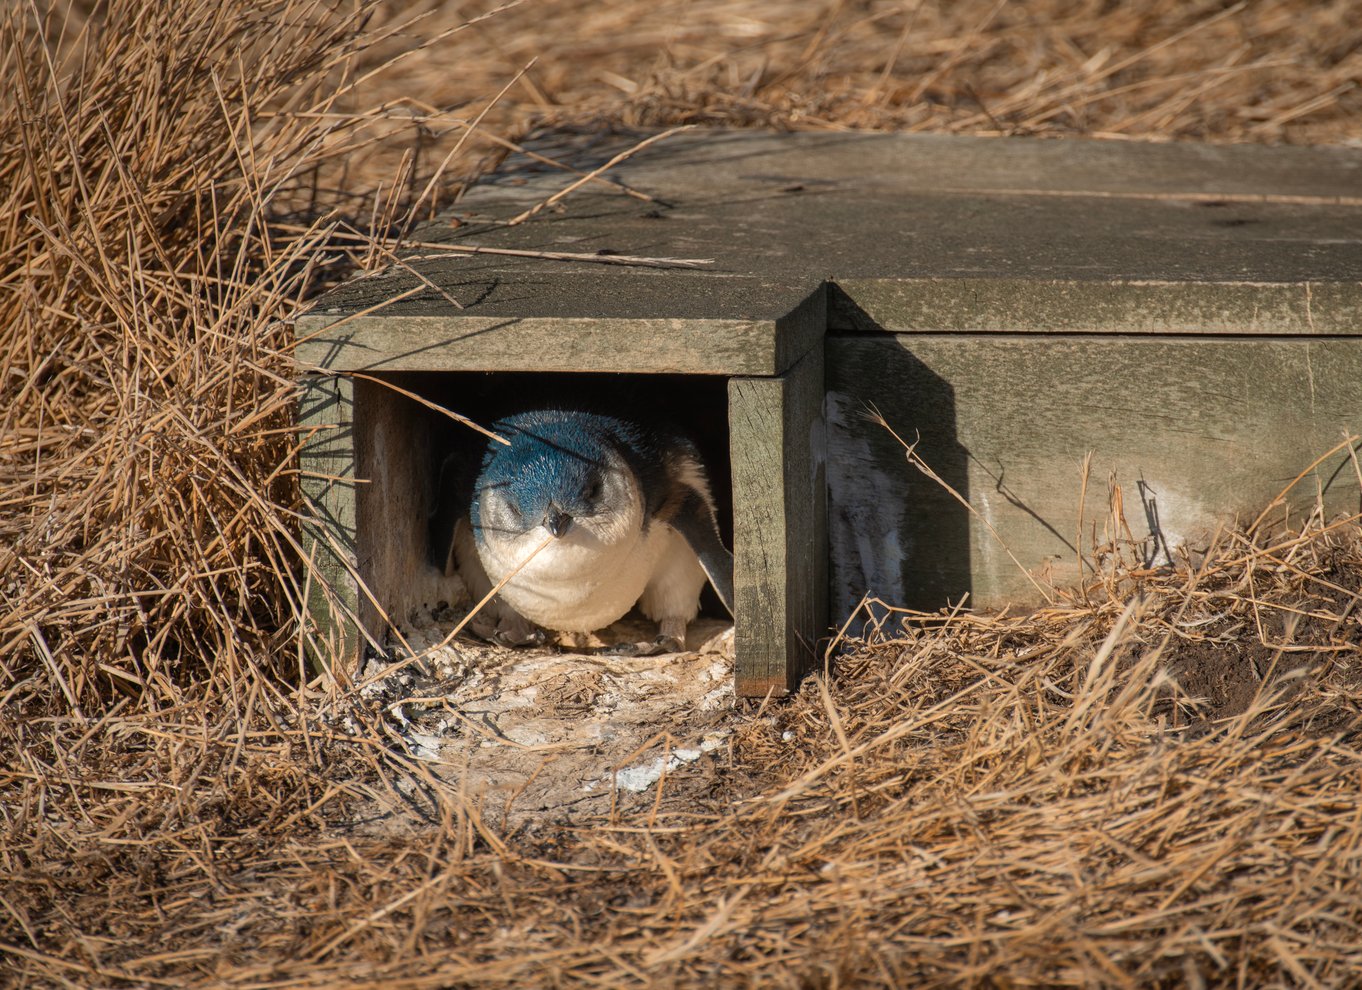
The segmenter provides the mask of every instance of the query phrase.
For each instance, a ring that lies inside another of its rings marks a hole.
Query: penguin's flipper
[[[712,503],[704,494],[689,486],[675,513],[668,522],[680,534],[695,553],[708,578],[730,615],[734,615],[733,584],[733,556],[721,541]]]

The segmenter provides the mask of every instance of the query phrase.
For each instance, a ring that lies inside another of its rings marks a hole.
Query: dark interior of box
[[[638,374],[510,372],[415,372],[384,376],[394,384],[438,406],[459,413],[490,429],[499,418],[529,409],[560,408],[580,409],[679,429],[696,443],[708,469],[724,544],[732,548],[733,520],[729,442],[727,379],[716,376]],[[388,392],[393,400],[407,405],[414,419],[412,434],[430,446],[417,470],[426,478],[424,498],[433,510],[441,468],[450,456],[476,465],[489,441],[473,429],[413,400]],[[700,606],[704,615],[728,617],[712,588],[706,587]],[[432,558],[440,556],[432,547]]]

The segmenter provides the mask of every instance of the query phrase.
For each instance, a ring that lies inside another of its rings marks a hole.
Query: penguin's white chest
[[[592,632],[619,620],[637,603],[662,563],[680,547],[688,553],[689,549],[671,527],[659,523],[627,539],[605,543],[587,528],[577,526],[539,551],[502,589],[501,596],[517,612],[543,627],[570,632]],[[490,579],[495,583],[517,567],[547,534],[542,528],[535,531],[533,540],[488,541],[479,546],[479,554]]]

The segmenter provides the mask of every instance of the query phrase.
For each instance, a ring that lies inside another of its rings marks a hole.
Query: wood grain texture
[[[510,227],[503,222],[571,180],[533,167],[484,181],[463,198],[456,214],[416,230],[402,265],[337,286],[298,321],[299,360],[330,369],[510,370],[532,353],[545,370],[672,371],[723,374],[778,374],[807,349],[802,338],[789,345],[776,325],[826,283],[835,283],[883,328],[899,331],[967,329],[1095,332],[1348,333],[1362,310],[1362,153],[1356,149],[1248,148],[1079,141],[1054,142],[913,135],[824,135],[710,131],[676,136],[621,164],[614,176],[657,197],[649,204],[593,187],[580,189],[556,212]],[[710,262],[694,269],[641,269],[595,263],[611,256],[702,258]],[[555,253],[557,258],[458,253],[457,249]],[[839,307],[834,328],[847,323]]]
[[[778,373],[821,338],[823,320],[813,332],[801,295],[790,298],[791,316],[770,320],[692,320],[645,318],[493,318],[449,313],[441,316],[375,315],[357,318],[317,315],[298,318],[295,332],[307,341],[296,348],[299,360],[306,365],[332,370],[378,372],[418,371],[476,371],[617,372],[769,375]]]
[[[922,190],[1045,195],[1198,196],[1221,202],[1268,196],[1326,202],[1355,201],[1362,186],[1362,158],[1354,148],[1146,142],[1067,138],[1063,141],[934,134],[771,132],[714,128],[674,135],[619,165],[610,175],[651,193],[663,187],[691,192],[724,191],[746,181],[784,188],[803,183],[803,192],[820,192],[837,183],[901,193]],[[461,203],[471,209],[501,202],[520,209],[538,202],[576,178],[521,156],[512,156],[497,175],[473,188]],[[534,150],[585,171],[638,142],[638,134],[589,137],[585,148],[579,135],[554,135],[536,142]]]
[[[734,378],[729,381],[730,439],[734,503],[736,692],[743,697],[789,692],[818,659],[818,641],[827,635],[827,576],[825,450],[823,418],[823,354],[817,348],[784,375],[774,378]]]
[[[430,584],[425,573],[428,567],[428,517],[433,499],[435,459],[432,450],[428,415],[420,404],[377,381],[358,380],[354,383],[358,423],[356,460],[361,483],[357,501],[357,562],[359,574],[369,592],[363,596],[360,614],[372,636],[382,640],[393,623],[403,622],[412,608],[422,604]],[[386,376],[402,387],[409,384],[402,375]]]
[[[971,332],[1056,333],[1326,336],[1362,332],[1362,286],[1355,282],[1244,282],[1094,281],[981,277],[916,279],[842,279],[829,291],[829,329],[833,331],[878,332]]]
[[[418,404],[379,383],[340,376],[306,376],[301,383],[299,419],[304,438],[300,453],[302,491],[310,511],[303,528],[303,549],[315,566],[307,606],[313,626],[333,642],[332,654],[353,672],[366,645],[381,649],[389,632],[389,618],[400,622],[414,606],[425,604],[442,589],[426,561],[427,522],[433,487],[429,417]]]
[[[307,375],[299,383],[298,417],[301,440],[299,455],[301,491],[307,511],[301,533],[303,554],[312,565],[306,607],[314,628],[329,645],[325,650],[331,655],[314,658],[324,663],[333,657],[346,664],[357,658],[362,640],[359,629],[361,607],[357,581],[356,547],[358,543],[354,383],[347,377]]]
[[[1259,511],[1315,459],[1350,433],[1362,432],[1362,340],[950,336],[901,334],[829,339],[829,471],[834,619],[844,616],[866,591],[912,607],[936,609],[967,594],[976,606],[1037,602],[1041,597],[1025,571],[1042,583],[1072,584],[1079,576],[1077,546],[1111,534],[1108,478],[1122,489],[1125,517],[1150,566],[1164,562],[1177,545],[1201,546],[1220,522]],[[1328,513],[1360,511],[1357,479],[1346,453],[1340,453],[1295,488],[1290,501],[1306,512],[1319,494]],[[918,453],[978,511],[972,515],[906,462],[902,446],[859,414],[872,403],[909,442],[921,436]],[[1089,451],[1093,456],[1081,541],[1079,531],[1081,464]],[[1016,566],[982,521],[987,520],[1023,565]]]

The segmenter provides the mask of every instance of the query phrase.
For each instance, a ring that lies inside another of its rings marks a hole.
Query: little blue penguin
[[[661,653],[682,650],[687,626],[698,615],[700,594],[707,579],[731,614],[733,607],[733,558],[721,540],[707,474],[695,444],[679,434],[598,413],[547,409],[514,414],[493,424],[492,430],[509,443],[488,442],[467,502],[453,529],[453,552],[460,574],[476,602],[517,567],[525,566],[504,585],[481,624],[475,616],[474,632],[512,646],[543,641],[537,626],[569,635],[594,633],[623,617],[637,603],[646,617],[659,623],[659,635],[653,644],[626,644],[609,652]],[[537,547],[551,537],[551,542],[524,564]]]

